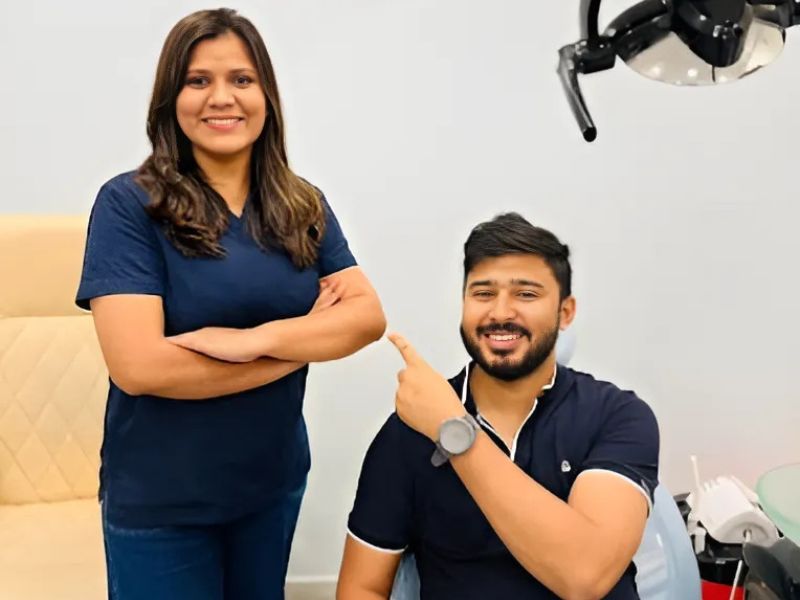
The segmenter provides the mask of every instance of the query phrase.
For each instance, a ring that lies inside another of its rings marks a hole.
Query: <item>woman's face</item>
[[[267,115],[266,100],[259,77],[247,46],[236,34],[230,32],[199,42],[192,51],[183,87],[177,97],[176,114],[179,126],[192,144],[195,157],[201,160],[203,156],[214,159],[229,159],[243,154],[249,157],[253,144],[262,132]]]

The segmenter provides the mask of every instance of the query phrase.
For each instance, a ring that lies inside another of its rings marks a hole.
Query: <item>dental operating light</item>
[[[573,113],[586,141],[594,141],[597,131],[580,90],[578,76],[614,68],[617,56],[635,71],[651,79],[676,85],[712,85],[738,80],[773,62],[783,50],[786,29],[800,22],[800,0],[642,0],[622,13],[601,34],[598,27],[598,18],[601,0],[581,0],[580,9],[581,41],[561,47],[558,72]]]

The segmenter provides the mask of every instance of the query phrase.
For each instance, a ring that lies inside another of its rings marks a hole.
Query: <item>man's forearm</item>
[[[497,534],[524,568],[556,594],[566,599],[595,597],[598,575],[602,571],[603,541],[601,534],[591,521],[533,480],[513,463],[484,433],[480,431],[473,447],[463,455],[451,458],[453,467]],[[617,581],[619,575],[611,575],[609,588]]]
[[[180,347],[164,340],[153,354],[147,357],[146,363],[129,365],[127,369],[130,374],[126,385],[120,385],[124,391],[137,395],[151,395],[180,400],[202,400],[240,392],[271,383],[301,368],[303,363],[264,358],[248,363],[233,364],[216,360]]]

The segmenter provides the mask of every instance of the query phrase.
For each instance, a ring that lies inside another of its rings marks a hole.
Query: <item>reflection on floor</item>
[[[287,583],[286,588],[286,600],[333,600],[335,595],[335,583],[314,583],[316,584],[306,583],[302,584],[298,583]]]

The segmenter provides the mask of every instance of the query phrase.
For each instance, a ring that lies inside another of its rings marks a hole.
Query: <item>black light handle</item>
[[[576,120],[584,138],[588,142],[594,141],[597,136],[597,131],[581,91],[578,79],[577,58],[577,46],[583,42],[572,44],[562,47],[559,51],[559,61],[558,72],[561,82],[572,112]]]
[[[598,23],[601,0],[581,0],[580,5],[580,23],[581,39],[587,40],[591,45],[595,45],[600,41],[600,36]]]

